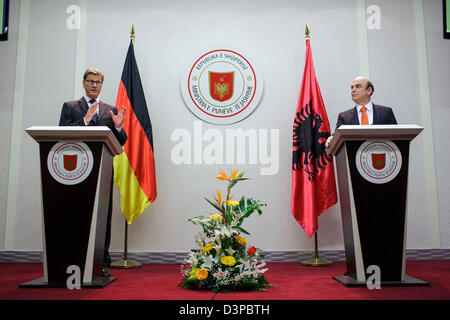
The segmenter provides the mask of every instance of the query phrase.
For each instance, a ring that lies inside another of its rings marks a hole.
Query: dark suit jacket
[[[393,124],[397,124],[397,122],[393,112],[392,108],[373,104],[373,125]],[[337,120],[336,129],[343,125],[360,125],[359,121],[358,114],[356,106],[355,107],[340,113]]]
[[[84,97],[83,97],[78,100],[69,101],[64,103],[62,109],[59,124],[59,126],[86,126],[83,119],[88,109],[88,105]],[[117,108],[100,101],[99,104],[99,117],[96,125],[93,120],[87,125],[92,126],[105,126],[109,127],[114,134],[121,145],[124,145],[127,139],[126,131],[122,128],[120,132],[116,129],[113,121],[109,111],[113,111],[114,114],[117,114]]]

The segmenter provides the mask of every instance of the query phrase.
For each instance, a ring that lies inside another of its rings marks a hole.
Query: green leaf
[[[247,171],[242,171],[241,174],[240,172],[236,178],[237,179],[246,180],[250,178],[242,178],[242,177],[245,173]]]
[[[245,198],[243,195],[242,198],[240,200],[239,204],[239,208],[241,212],[244,212],[245,208]]]
[[[223,212],[222,206],[221,208],[217,203],[213,202],[207,198],[206,197],[202,197],[215,208],[221,212]]]
[[[188,221],[194,224],[199,225],[203,225],[204,223],[200,221],[195,221],[195,219],[204,219],[207,217],[203,216],[198,216],[188,219]]]
[[[229,212],[230,210],[229,206],[230,207],[229,205],[227,209],[227,210],[224,211],[224,214],[226,222],[226,226],[229,226],[231,223],[232,218]]]
[[[235,184],[239,181],[237,180],[233,180],[229,182],[228,188],[230,189],[235,185],[237,185]]]
[[[250,235],[250,233],[244,229],[238,226],[236,226],[233,228],[245,234]]]

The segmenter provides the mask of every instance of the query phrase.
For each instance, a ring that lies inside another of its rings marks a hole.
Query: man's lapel
[[[88,105],[85,99],[83,98],[85,97],[81,97],[78,101],[80,110],[85,114],[86,113],[88,109]]]
[[[100,123],[100,119],[101,121],[102,119],[107,117],[107,112],[106,108],[107,109],[102,101],[99,101],[99,119],[98,119]]]
[[[380,116],[379,111],[376,105],[374,103],[373,106],[373,111],[372,109],[373,115],[373,124],[380,124],[379,122]]]
[[[359,125],[358,113],[357,110],[356,106],[355,106],[352,111],[351,118],[351,125]]]

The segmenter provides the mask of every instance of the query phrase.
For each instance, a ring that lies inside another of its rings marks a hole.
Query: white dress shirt
[[[91,101],[92,99],[85,95],[84,94],[84,98],[87,103],[89,109],[93,103],[90,103],[90,99]],[[98,107],[96,111],[96,112],[99,117],[99,112],[100,106],[99,104]],[[88,125],[88,122],[87,124],[84,118],[83,118],[85,125]],[[97,99],[93,99],[97,101],[95,102],[99,102],[98,96]]]

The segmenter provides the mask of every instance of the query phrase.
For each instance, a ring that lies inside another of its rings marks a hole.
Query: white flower
[[[229,229],[225,226],[224,226],[220,229],[215,229],[214,231],[215,233],[218,237],[223,236],[231,237],[231,234]]]
[[[244,261],[243,264],[239,265],[239,271],[240,275],[244,277],[246,276],[250,276],[252,274],[252,270],[250,266],[247,261]]]
[[[255,266],[259,269],[265,266],[266,264],[267,263],[263,261],[258,265]]]
[[[230,272],[226,271],[221,271],[223,270],[219,268],[218,271],[213,274],[213,277],[219,280],[226,279],[224,278],[228,277],[228,273]]]
[[[211,255],[208,255],[203,258],[204,261],[201,267],[203,268],[210,269],[211,269],[212,265],[214,261],[214,260]]]
[[[241,281],[243,278],[243,276],[241,274],[237,274],[234,278],[234,280],[236,283]]]
[[[242,260],[242,265],[244,269],[245,271],[245,269],[249,269],[251,268],[251,264],[249,260],[244,260],[243,262]]]
[[[227,249],[226,248],[226,252],[229,254],[227,255],[233,256],[233,255],[235,252],[235,250],[231,248]]]
[[[256,266],[256,268],[260,271],[258,272],[263,273],[267,271],[268,270],[270,269],[268,268],[260,269],[266,265],[265,261],[264,263],[263,261],[262,263]]]
[[[185,261],[185,263],[187,263],[191,264],[192,262],[195,258],[195,252],[191,251],[188,253],[188,257]]]

